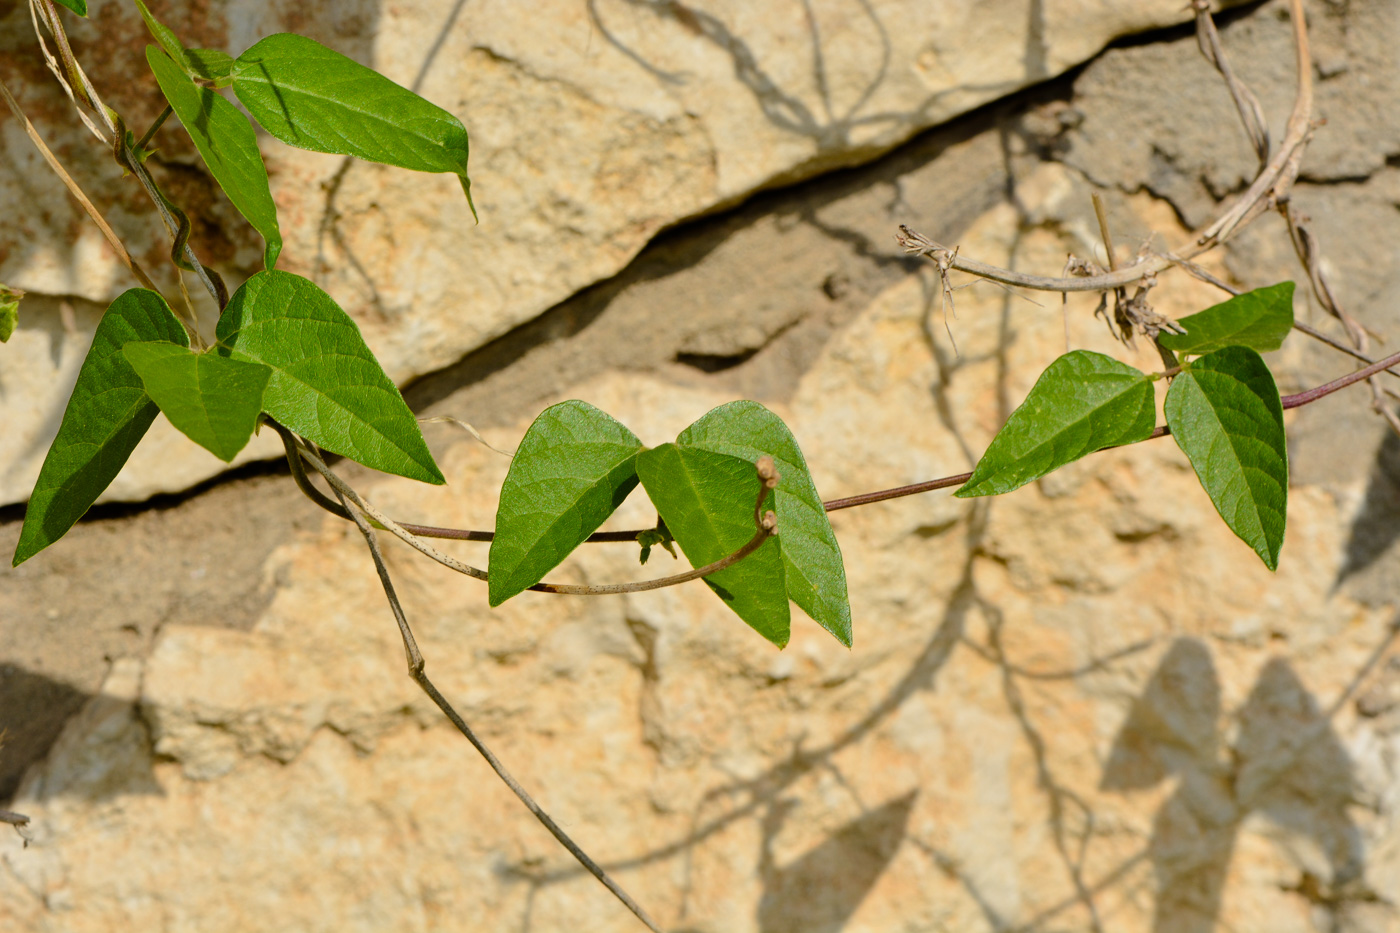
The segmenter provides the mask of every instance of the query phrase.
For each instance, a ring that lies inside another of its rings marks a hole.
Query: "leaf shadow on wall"
[[[44,758],[57,740],[67,721],[79,712],[90,699],[89,695],[68,685],[11,663],[0,664],[0,806],[12,800],[29,765]]]
[[[62,797],[98,802],[128,795],[165,795],[154,775],[151,735],[132,698],[105,693],[87,694],[60,682],[12,665],[0,666],[0,723],[7,732],[7,747],[0,754],[0,802],[23,811],[34,802],[45,802]]]
[[[1362,885],[1364,858],[1359,831],[1347,812],[1357,790],[1350,759],[1329,721],[1285,659],[1275,657],[1264,666],[1237,717],[1240,730],[1229,748],[1220,730],[1221,690],[1208,647],[1195,638],[1179,638],[1166,653],[1115,739],[1101,782],[1102,790],[1125,792],[1147,790],[1174,776],[1178,787],[1156,815],[1147,851],[1157,886],[1153,933],[1205,933],[1216,929],[1232,857],[1242,824],[1252,815],[1262,814],[1283,837],[1307,838],[1325,856],[1331,878],[1322,879],[1304,870],[1295,889],[1298,893],[1323,892],[1314,899],[1340,910],[1352,899],[1368,899]]]
[[[1338,573],[1333,589],[1340,587],[1350,578],[1368,569],[1386,554],[1400,535],[1400,437],[1386,430],[1384,439],[1378,449],[1363,501],[1352,524],[1346,545],[1345,561]],[[1381,586],[1388,590],[1383,581],[1391,574],[1382,574]]]
[[[773,842],[791,809],[798,805],[795,800],[783,799],[771,807],[761,822],[763,838],[758,867],[763,887],[757,914],[760,933],[838,933],[866,897],[905,839],[909,815],[918,793],[912,791],[858,816],[786,866],[778,866],[772,852]]]

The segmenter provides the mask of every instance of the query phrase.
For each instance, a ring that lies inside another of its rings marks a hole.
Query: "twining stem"
[[[762,511],[762,503],[769,492],[777,486],[780,476],[770,456],[764,455],[754,464],[761,484],[754,512],[756,528],[755,536],[736,551],[699,568],[654,580],[614,584],[583,585],[540,582],[528,588],[532,591],[560,595],[590,596],[597,595],[614,595],[658,589],[694,580],[724,570],[753,553],[770,537],[778,533],[776,513]],[[325,478],[342,501],[339,505],[330,501],[312,486],[303,471],[298,484],[302,489],[316,491],[317,503],[328,502],[334,514],[353,519],[356,513],[344,504],[347,499],[374,522],[426,556],[455,571],[484,581],[489,579],[488,573],[443,554],[365,501],[287,428],[269,419],[267,423],[279,432],[295,475],[300,466],[297,459],[304,459]],[[632,532],[629,540],[635,541],[639,532]]]
[[[1396,353],[1355,372],[1309,390],[1282,398],[1283,408],[1288,409],[1301,407],[1339,390],[1387,370],[1391,367],[1400,364],[1400,353]]]
[[[98,139],[109,145],[117,162],[136,176],[154,202],[175,243],[172,249],[172,259],[178,267],[186,267],[195,273],[222,311],[229,296],[218,273],[203,265],[187,242],[189,223],[180,211],[164,197],[125,138],[125,130],[118,113],[103,102],[72,52],[64,28],[51,0],[31,0],[30,7],[37,39],[51,70],[75,104],[79,116]],[[39,27],[40,17],[58,45],[63,64],[61,71],[46,45]],[[75,188],[61,168],[36,139],[50,164],[71,189]],[[79,100],[91,108],[103,124],[106,132],[97,126],[78,104]],[[137,276],[146,287],[159,291],[143,274]],[[95,213],[83,197],[78,197],[91,214]],[[125,256],[125,250],[117,246],[118,256]],[[157,126],[163,121],[158,117]]]

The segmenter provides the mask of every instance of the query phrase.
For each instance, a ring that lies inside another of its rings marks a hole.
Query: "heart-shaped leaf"
[[[169,56],[153,46],[147,46],[147,59],[164,95],[185,128],[213,176],[235,206],[265,240],[264,265],[268,270],[274,267],[282,245],[275,204],[271,196],[268,177],[257,143],[254,129],[242,113],[215,91],[197,85]]]
[[[594,406],[573,399],[548,408],[534,421],[517,449],[501,491],[495,531],[489,557],[489,602],[493,607],[540,581],[614,512],[638,482],[634,459],[644,445],[624,426]]]
[[[1151,379],[1141,372],[1100,353],[1080,350],[1058,357],[1042,374],[1023,403],[1010,416],[975,467],[972,477],[954,494],[960,498],[1007,493],[1095,450],[1142,440],[1154,430],[1155,412]]]
[[[56,437],[49,449],[28,504],[13,562],[16,566],[61,538],[90,507],[114,479],[158,413],[157,406],[146,393],[140,377],[121,351],[129,342],[161,340],[188,347],[188,334],[159,293],[140,288],[129,290],[113,301],[100,321],[70,397]]]
[[[275,419],[323,447],[375,469],[436,484],[445,482],[423,439],[414,416],[365,343],[357,325],[325,292],[304,277],[276,270],[256,273],[234,294],[216,326],[220,355],[265,364],[273,369],[263,399],[264,410]]]
[[[1270,370],[1255,350],[1232,345],[1198,359],[1173,380],[1165,401],[1165,416],[1178,445],[1186,454],[1201,483],[1226,524],[1259,555],[1270,570],[1276,570],[1286,526],[1288,465],[1280,396]]]
[[[755,401],[738,401],[715,408],[678,435],[677,445],[733,456],[753,464],[764,454],[772,456],[781,478],[774,492],[779,548],[785,570],[786,595],[848,648],[852,642],[851,618],[842,553],[796,440],[780,417]]]
[[[346,155],[424,172],[451,172],[458,175],[470,203],[467,173],[468,134],[458,118],[367,67],[304,36],[282,33],[264,38],[237,58],[231,71],[234,92],[257,121],[275,137],[297,148]]]
[[[754,508],[760,486],[753,462],[675,443],[640,452],[636,462],[637,473],[652,503],[695,569],[736,552],[755,536]],[[732,566],[704,578],[706,583],[729,607],[760,634],[781,648],[790,636],[790,614],[785,586],[785,572],[777,538],[769,538],[754,552]]]
[[[161,341],[126,343],[121,350],[141,378],[146,392],[159,407],[174,427],[224,461],[229,462],[246,444],[251,436],[262,408],[262,396],[272,370],[265,365],[237,360],[208,353],[196,354],[183,345]]]
[[[1250,347],[1262,353],[1278,349],[1294,326],[1293,301],[1294,283],[1288,281],[1244,293],[1176,322],[1187,330],[1185,334],[1162,333],[1158,338],[1162,345],[1176,352],[1202,355],[1233,345]]]

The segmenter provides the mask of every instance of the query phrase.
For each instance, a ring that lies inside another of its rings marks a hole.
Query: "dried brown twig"
[[[1133,317],[1150,315],[1144,300],[1158,273],[1174,266],[1233,293],[1237,291],[1200,267],[1191,260],[1226,243],[1234,234],[1270,208],[1277,209],[1285,220],[1298,258],[1306,272],[1312,292],[1325,312],[1342,322],[1354,346],[1346,349],[1303,323],[1296,328],[1356,358],[1369,361],[1366,330],[1342,308],[1325,276],[1317,240],[1304,219],[1290,208],[1290,191],[1298,176],[1303,154],[1314,130],[1312,62],[1302,0],[1288,0],[1293,29],[1297,82],[1294,102],[1280,146],[1271,153],[1265,118],[1256,95],[1235,76],[1210,13],[1208,0],[1190,0],[1197,20],[1197,38],[1203,55],[1224,78],[1249,139],[1262,164],[1253,182],[1181,250],[1152,253],[1118,269],[1101,204],[1096,206],[1111,267],[1106,273],[1071,259],[1060,278],[1032,275],[987,264],[965,257],[901,224],[896,239],[907,251],[927,258],[938,270],[945,292],[952,290],[947,274],[954,269],[1007,285],[1035,290],[1115,292],[1115,318],[1124,333]],[[1400,417],[1387,401],[1388,391],[1371,378],[1372,406],[1400,436]],[[1131,323],[1149,336],[1161,322],[1148,320]],[[1125,303],[1123,289],[1136,282],[1139,291]]]
[[[129,253],[120,239],[108,224],[102,215],[51,151],[5,85],[0,81],[0,92],[11,111],[24,128],[27,134],[51,169],[60,179],[89,216],[97,225],[117,256],[143,286],[152,290],[158,290],[152,280]]]

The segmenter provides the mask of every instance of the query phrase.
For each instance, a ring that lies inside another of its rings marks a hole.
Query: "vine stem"
[[[358,507],[353,509],[348,506],[345,495],[337,486],[336,494],[366,541],[387,599],[397,622],[404,645],[410,676],[448,719],[486,761],[496,775],[565,849],[643,923],[654,933],[662,933],[661,929],[642,907],[548,815],[529,793],[507,770],[497,757],[436,687],[426,674],[425,663],[398,598],[379,545],[376,533]]]
[[[826,511],[831,512],[962,485],[972,477],[971,471],[910,484],[822,502]],[[1400,352],[1372,363],[1364,368],[1309,390],[1280,398],[1285,411],[1304,406],[1400,364]],[[492,541],[491,532],[396,524],[376,512],[371,515],[408,543],[438,561],[437,553],[404,530],[414,528],[418,536]],[[288,446],[288,459],[300,489],[319,505],[344,518],[350,517],[312,486],[297,462],[296,446]],[[625,588],[605,592],[628,592],[658,588],[692,580],[724,568],[711,565],[688,573],[639,584],[610,585]],[[635,541],[641,530],[607,533],[607,537],[592,535],[587,541]],[[600,595],[603,588],[580,587],[587,593],[570,592],[562,584],[539,584],[553,588],[541,591],[573,595]],[[732,563],[751,553],[763,542],[757,534],[744,548],[724,560]],[[1157,426],[1144,441],[1170,435],[1169,426]],[[321,473],[324,463],[303,449],[301,453]],[[485,580],[486,572],[471,568],[459,571]],[[293,444],[289,432],[283,435],[284,445]],[[445,565],[457,569],[464,566],[454,561]],[[273,426],[281,432],[287,430],[274,422]],[[443,556],[439,562],[453,561]]]
[[[331,484],[341,510],[353,521],[364,538],[399,629],[410,676],[463,736],[471,743],[499,778],[551,834],[575,859],[654,933],[662,933],[660,928],[637,902],[553,820],[512,775],[426,675],[424,656],[417,644],[386,565],[371,518],[385,526],[387,530],[403,536],[402,529],[363,500],[288,429],[275,422],[270,422],[281,436],[290,456],[305,458]],[[673,578],[643,583],[590,587],[553,586],[545,591],[583,595],[623,592],[657,588],[712,573],[746,557],[778,531],[775,512],[762,509],[768,494],[778,486],[780,475],[771,456],[761,456],[755,466],[760,483],[754,509],[756,535],[742,549],[713,564]],[[433,557],[432,549],[413,545]]]
[[[713,562],[692,570],[652,580],[613,584],[584,585],[540,582],[528,587],[530,591],[561,595],[585,596],[616,595],[660,589],[701,578],[728,568],[752,554],[770,537],[778,534],[777,516],[773,511],[763,512],[762,505],[769,492],[777,487],[780,477],[771,456],[765,455],[754,465],[760,482],[754,514],[756,527],[755,535],[739,549]],[[456,560],[436,550],[363,499],[287,428],[274,421],[268,421],[282,438],[290,463],[302,457],[326,479],[341,500],[334,513],[354,519],[356,513],[344,504],[347,499],[377,524],[426,556],[455,571],[484,581],[489,579],[488,572]],[[314,490],[302,471],[306,487]]]

